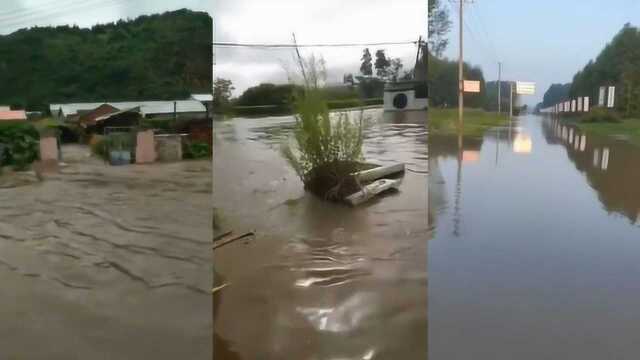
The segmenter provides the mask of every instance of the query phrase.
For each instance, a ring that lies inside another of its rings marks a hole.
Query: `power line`
[[[213,45],[223,47],[242,47],[265,48],[302,48],[325,47],[351,47],[374,46],[399,45],[408,45],[410,44],[417,45],[419,41],[406,41],[402,42],[387,42],[365,43],[353,43],[331,44],[326,43],[322,44],[286,44],[244,43],[222,42],[214,42]]]
[[[481,27],[493,53],[496,58],[499,58],[496,46],[495,45],[488,33],[487,29],[480,13],[476,7],[475,11],[472,11],[472,14],[480,24]]]

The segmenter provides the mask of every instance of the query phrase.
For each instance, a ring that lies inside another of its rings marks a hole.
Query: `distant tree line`
[[[212,88],[212,20],[209,14],[187,10],[179,10],[158,15],[142,16],[136,19],[95,26],[89,29],[65,26],[24,29],[5,36],[0,36],[0,104],[33,110],[46,111],[49,103],[93,101],[164,100],[188,97],[191,93],[200,92],[210,93]]]
[[[569,93],[569,97],[588,96],[597,101],[600,86],[616,86],[616,98],[617,110],[627,116],[640,116],[640,30],[636,27],[626,24],[621,30],[594,60],[589,61],[585,67],[574,76]]]

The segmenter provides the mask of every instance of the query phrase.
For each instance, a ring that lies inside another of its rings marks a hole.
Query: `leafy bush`
[[[584,123],[621,123],[621,118],[617,113],[613,111],[608,111],[606,108],[596,107],[591,110],[588,114],[583,117],[580,121]]]
[[[38,159],[39,147],[39,134],[35,127],[27,123],[8,123],[4,124],[0,124],[0,144],[5,144],[3,154],[0,154],[0,164],[13,166],[15,170],[23,170],[27,169],[29,165]]]
[[[188,159],[202,159],[210,157],[212,155],[211,148],[208,143],[198,142],[185,142],[183,146],[183,156]]]
[[[321,92],[316,89],[308,89],[304,95],[297,98],[296,107],[298,114],[296,118],[296,127],[294,131],[295,147],[285,143],[282,149],[283,154],[305,185],[307,189],[328,199],[340,199],[354,191],[358,186],[351,175],[354,171],[358,171],[358,165],[362,158],[362,146],[363,142],[362,127],[362,115],[358,122],[354,122],[347,114],[342,113],[332,120],[327,103],[324,99]]]

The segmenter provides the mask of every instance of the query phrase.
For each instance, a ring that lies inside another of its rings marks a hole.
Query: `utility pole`
[[[498,62],[499,67],[498,82],[498,115],[502,114],[501,113],[501,77],[502,63],[500,62]]]
[[[464,123],[463,119],[464,99],[464,88],[463,65],[463,18],[464,0],[459,0],[459,65],[458,73],[459,81],[459,93],[458,116],[458,131],[462,132]]]
[[[513,82],[510,82],[510,120],[513,116]]]

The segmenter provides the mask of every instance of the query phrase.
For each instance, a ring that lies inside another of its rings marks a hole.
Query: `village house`
[[[208,117],[211,118],[213,117],[213,94],[192,94],[190,99],[195,100],[201,102],[205,107],[207,111]]]
[[[195,100],[178,100],[176,101],[149,101],[127,102],[108,102],[86,103],[54,104],[50,104],[50,112],[52,117],[65,122],[75,123],[79,122],[82,116],[95,116],[102,111],[107,111],[113,107],[119,111],[134,108],[140,108],[140,114],[143,119],[166,120],[176,119],[177,120],[189,120],[206,119],[208,116],[206,107],[202,102]]]

